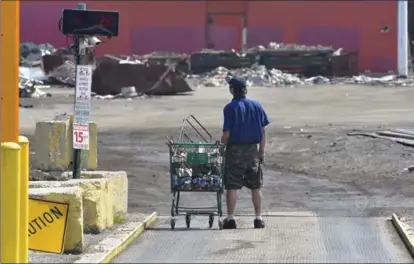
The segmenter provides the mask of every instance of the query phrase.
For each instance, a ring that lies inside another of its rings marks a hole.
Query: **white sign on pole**
[[[89,120],[91,108],[91,98],[92,72],[92,65],[78,65],[76,75],[76,86],[74,114],[73,125],[73,149],[82,149],[89,150]]]

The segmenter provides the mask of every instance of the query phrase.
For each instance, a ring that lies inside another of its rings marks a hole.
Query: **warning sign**
[[[73,126],[73,145],[74,149],[82,149],[89,150],[89,125],[87,124],[80,124],[74,123]]]
[[[64,244],[69,206],[68,204],[52,202],[34,199],[29,199],[29,224],[28,228],[29,240],[29,249],[34,250],[53,253],[62,253]]]

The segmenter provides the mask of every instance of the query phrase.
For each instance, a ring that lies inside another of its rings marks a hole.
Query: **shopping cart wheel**
[[[170,220],[171,230],[174,230],[176,221],[174,218],[171,218]]]
[[[212,228],[214,221],[214,215],[210,214],[209,217],[209,228]]]
[[[190,214],[186,214],[186,215],[185,219],[187,228],[190,228],[191,219],[191,215]]]
[[[218,221],[219,229],[222,230],[223,228],[223,220],[222,222],[221,217]]]

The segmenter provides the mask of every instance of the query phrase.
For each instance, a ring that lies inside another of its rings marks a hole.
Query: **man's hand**
[[[259,163],[262,164],[264,163],[264,157],[265,159],[264,151],[259,151]]]
[[[230,131],[227,131],[223,132],[221,139],[221,143],[225,145],[227,145],[230,137]]]

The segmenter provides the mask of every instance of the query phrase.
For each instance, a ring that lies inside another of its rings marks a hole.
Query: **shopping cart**
[[[208,132],[197,120],[194,116],[191,116],[184,120],[179,139],[182,141],[174,142],[171,138],[167,144],[169,146],[170,158],[170,175],[172,199],[170,224],[172,230],[174,230],[176,221],[176,216],[181,215],[185,215],[186,227],[190,228],[191,215],[209,215],[209,228],[213,226],[215,216],[219,216],[218,223],[219,229],[223,229],[222,214],[223,174],[224,162],[224,145],[212,142],[211,136]],[[216,193],[217,206],[213,207],[183,207],[179,205],[181,192],[207,192]],[[199,129],[188,122],[188,120],[195,121]],[[198,142],[194,136],[196,134]]]

